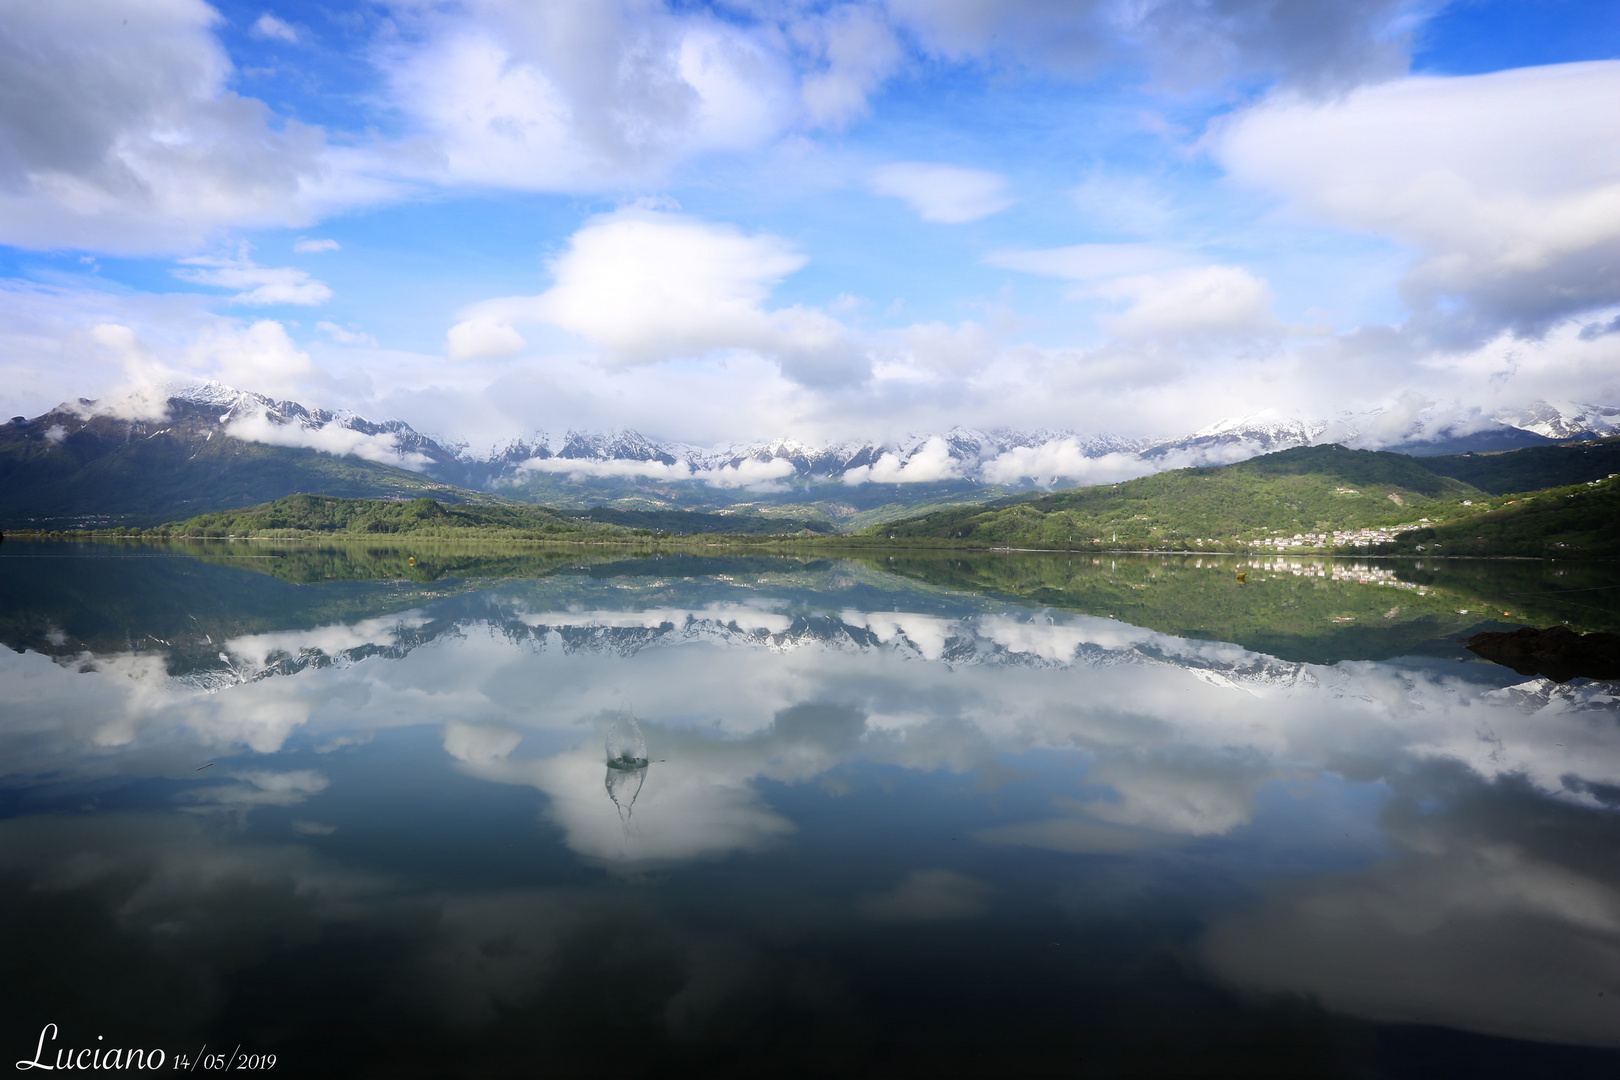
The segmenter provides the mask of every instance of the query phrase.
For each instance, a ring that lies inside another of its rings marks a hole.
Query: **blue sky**
[[[885,438],[961,425],[1175,435],[1232,415],[1360,416],[1374,444],[1547,401],[1619,402],[1620,274],[1620,14],[1612,3],[1211,0],[887,0],[855,3],[222,3],[91,0],[77,5],[0,4],[0,408],[28,415],[81,395],[136,405],[169,381],[209,377],[280,397],[389,416],[479,447],[537,430],[629,428],[681,441]]]

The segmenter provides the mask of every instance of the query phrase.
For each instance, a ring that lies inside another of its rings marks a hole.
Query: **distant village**
[[[1297,548],[1320,548],[1350,546],[1367,546],[1392,542],[1399,534],[1421,528],[1429,523],[1425,517],[1418,522],[1384,527],[1368,527],[1324,532],[1296,533],[1292,537],[1280,536],[1265,538],[1256,542],[1261,546],[1281,550]]]

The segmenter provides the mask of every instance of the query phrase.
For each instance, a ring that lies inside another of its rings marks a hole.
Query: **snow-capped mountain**
[[[1576,438],[1586,435],[1608,435],[1620,433],[1620,407],[1568,402],[1551,402],[1539,401],[1522,410],[1499,415],[1496,419],[1515,428],[1555,440]]]
[[[1620,431],[1620,407],[1537,401],[1514,413],[1453,416],[1430,407],[1413,413],[1370,412],[1323,419],[1268,411],[1218,421],[1183,437],[1143,439],[1061,430],[989,431],[960,427],[888,441],[853,441],[818,446],[787,438],[710,446],[655,441],[635,431],[601,432],[569,431],[557,438],[542,431],[484,453],[421,433],[401,419],[371,420],[346,410],[324,410],[211,382],[198,381],[110,400],[68,403],[32,421],[17,417],[0,435],[45,447],[63,445],[107,447],[162,435],[197,442],[221,435],[249,443],[317,450],[410,470],[438,483],[534,498],[557,498],[558,484],[601,492],[600,485],[684,484],[716,493],[722,503],[743,498],[743,493],[786,492],[817,483],[893,486],[936,484],[1054,487],[1109,482],[1172,468],[1229,463],[1288,448],[1331,442],[1362,448],[1391,448],[1421,454],[1527,445]]]

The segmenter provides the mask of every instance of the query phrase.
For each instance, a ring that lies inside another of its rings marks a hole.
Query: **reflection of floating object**
[[[626,711],[620,714],[609,727],[605,743],[606,769],[604,785],[608,795],[619,811],[622,819],[627,822],[633,811],[633,805],[645,780],[648,764],[645,738],[634,716]]]
[[[1246,573],[1241,573],[1237,575],[1237,581],[1240,583],[1246,583]]]
[[[416,565],[416,561],[414,557],[408,557],[408,565],[412,566]]]

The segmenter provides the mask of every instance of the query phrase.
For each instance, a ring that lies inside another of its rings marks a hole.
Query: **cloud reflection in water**
[[[984,820],[967,842],[1076,855],[1142,858],[1217,844],[1265,846],[1280,827],[1266,807],[1295,804],[1309,818],[1307,845],[1357,865],[1280,884],[1261,882],[1258,902],[1212,920],[1202,951],[1211,968],[1236,985],[1309,993],[1352,1015],[1571,1042],[1620,1045],[1597,993],[1620,994],[1620,883],[1598,838],[1614,828],[1604,796],[1620,784],[1619,706],[1611,687],[1514,680],[1488,668],[1417,660],[1316,665],[1284,662],[1228,644],[1178,639],[1105,619],[1051,613],[819,612],[772,600],[635,610],[534,610],[498,596],[475,618],[448,617],[429,605],[401,616],[237,639],[225,645],[230,677],[171,671],[150,653],[102,655],[63,665],[33,654],[0,653],[10,704],[0,735],[0,757],[12,777],[187,776],[200,758],[360,741],[379,730],[432,724],[462,775],[543,792],[545,814],[573,854],[625,872],[764,850],[786,842],[799,825],[764,793],[769,784],[838,786],[841,770],[873,767],[968,778],[988,788],[1028,785],[1028,763],[1057,756],[1070,763],[1010,820]],[[961,871],[922,865],[850,900],[859,917],[897,925],[971,918],[988,909],[996,890]],[[325,793],[326,773],[258,767],[186,796],[188,806],[232,808],[239,816],[311,801]],[[602,713],[602,687],[632,685],[648,725]],[[1323,776],[1376,793],[1362,808],[1322,804]],[[451,951],[441,958],[465,980],[506,963]],[[1500,808],[1518,806],[1517,820],[1558,820],[1551,833],[1527,835]],[[648,732],[667,764],[648,770]],[[1339,830],[1334,814],[1373,816]],[[1419,810],[1438,790],[1443,810]],[[544,933],[513,929],[514,943]]]

